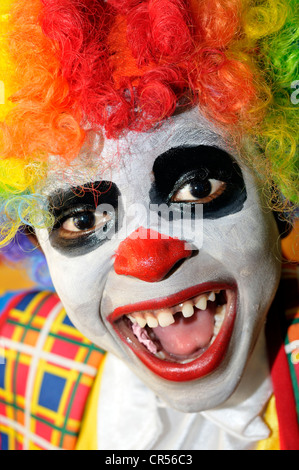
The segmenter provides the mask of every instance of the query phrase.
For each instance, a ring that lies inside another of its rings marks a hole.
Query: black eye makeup
[[[226,151],[215,147],[201,145],[194,147],[179,147],[173,148],[162,154],[156,159],[153,168],[153,172],[155,180],[150,191],[151,204],[167,204],[175,212],[181,213],[186,205],[203,204],[203,214],[204,218],[216,219],[237,212],[241,210],[247,197],[245,185],[240,167]]]
[[[120,193],[117,187],[114,183],[107,181],[102,181],[85,184],[65,191],[59,190],[49,197],[49,208],[54,218],[54,225],[50,233],[50,241],[53,247],[59,251],[70,256],[78,256],[89,252],[96,248],[112,237],[119,230],[119,199]]]

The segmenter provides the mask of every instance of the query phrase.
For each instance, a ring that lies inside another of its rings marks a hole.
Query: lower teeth
[[[217,307],[215,316],[214,317],[215,320],[214,333],[210,344],[212,344],[216,338],[219,332],[221,327],[224,320],[225,315],[226,311],[226,304],[220,305],[222,306]]]
[[[166,357],[163,351],[160,351],[156,353],[155,356],[160,359],[163,360],[167,359],[166,358]]]

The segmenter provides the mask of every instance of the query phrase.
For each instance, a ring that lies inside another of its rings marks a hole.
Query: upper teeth
[[[171,324],[175,321],[172,313],[170,309],[159,310],[157,317],[158,317],[158,322],[161,327],[169,326]]]
[[[174,307],[168,308],[160,309],[153,311],[134,312],[134,313],[128,315],[128,317],[133,323],[137,323],[142,329],[147,325],[151,328],[157,327],[158,325],[162,327],[166,327],[170,325],[175,322],[174,315],[178,312],[182,312],[183,316],[187,318],[191,317],[194,313],[194,307],[201,310],[206,310],[208,301],[215,301],[216,297],[215,293],[219,293],[219,291],[213,291],[208,293],[202,294],[198,296],[193,299],[188,300]]]
[[[195,305],[198,309],[205,310],[207,305],[207,300],[206,296],[202,296],[196,303]]]
[[[188,301],[184,303],[183,304],[182,309],[182,313],[185,318],[187,318],[191,317],[194,313],[194,307],[192,302]]]

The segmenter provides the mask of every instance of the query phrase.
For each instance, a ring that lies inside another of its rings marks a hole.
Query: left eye
[[[201,179],[193,178],[179,187],[171,197],[171,202],[200,203],[204,204],[209,202],[218,197],[225,191],[226,187],[226,183],[222,181],[213,179],[207,179],[203,180]]]
[[[110,215],[106,212],[99,213],[92,211],[82,211],[73,216],[66,219],[61,225],[61,231],[60,236],[71,237],[78,236],[82,232],[88,232],[96,230],[104,227],[111,219]]]

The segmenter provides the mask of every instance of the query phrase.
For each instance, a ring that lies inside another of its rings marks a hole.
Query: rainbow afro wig
[[[85,140],[86,131],[92,129],[108,138],[116,138],[130,131],[143,132],[155,128],[163,121],[191,106],[199,106],[203,113],[234,141],[246,162],[274,193],[268,197],[279,210],[290,213],[298,204],[298,175],[299,41],[299,8],[296,0],[1,0],[0,12],[0,246],[5,247],[19,236],[23,227],[48,227],[52,221],[45,202],[38,189],[47,173],[47,163],[50,156],[57,155],[68,165],[78,154]]]

